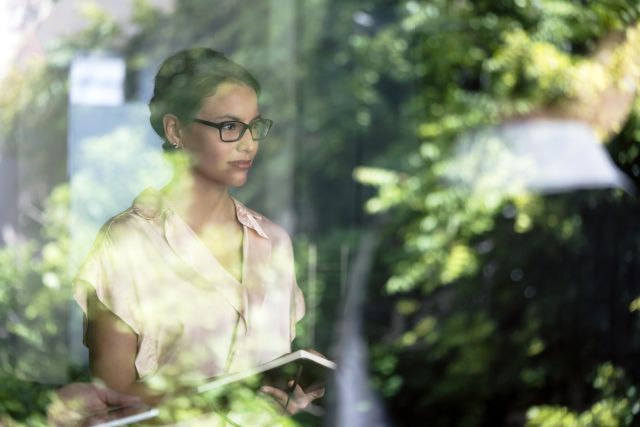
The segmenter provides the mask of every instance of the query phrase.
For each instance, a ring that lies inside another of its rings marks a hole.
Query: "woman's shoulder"
[[[161,217],[163,205],[161,196],[159,192],[152,188],[148,188],[138,195],[133,201],[131,206],[108,219],[100,228],[99,237],[108,239],[112,241],[117,240],[131,240],[146,234],[144,228],[151,226],[160,226],[159,221]]]

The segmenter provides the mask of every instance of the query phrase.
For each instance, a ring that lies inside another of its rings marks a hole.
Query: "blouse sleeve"
[[[287,254],[287,274],[288,278],[287,283],[289,283],[291,287],[290,308],[290,339],[292,342],[296,335],[296,324],[305,316],[305,302],[303,294],[297,283],[295,271],[295,266],[294,255],[291,240],[287,234],[284,240],[285,251]]]
[[[291,301],[292,301],[291,314],[291,332],[290,339],[292,342],[296,335],[296,323],[301,320],[304,316],[305,312],[305,304],[304,297],[302,293],[295,280],[295,274],[294,276],[294,280]]]
[[[96,295],[99,301],[133,330],[136,334],[141,335],[141,326],[138,301],[133,281],[127,263],[126,256],[127,248],[118,248],[125,242],[115,243],[110,229],[106,227],[101,230],[91,251],[73,280],[74,290],[74,297],[84,313],[84,331],[86,340],[86,333],[88,310],[88,299],[92,293]]]

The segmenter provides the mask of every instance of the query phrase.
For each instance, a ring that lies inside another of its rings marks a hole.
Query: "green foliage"
[[[6,327],[0,348],[0,415],[9,426],[14,421],[28,425],[46,425],[44,414],[53,386],[35,383],[39,380],[46,382],[66,380],[68,371],[66,333],[63,327],[70,296],[68,266],[68,238],[64,231],[68,215],[68,192],[66,187],[61,187],[52,194],[44,214],[46,222],[43,232],[43,245],[39,248],[37,241],[20,242],[0,249],[0,311],[2,322]]]
[[[606,395],[599,401],[585,388],[587,372],[614,355],[610,352],[594,350],[614,311],[628,312],[629,295],[640,291],[626,272],[611,285],[606,275],[629,264],[607,251],[636,254],[640,235],[633,221],[632,201],[617,194],[544,197],[529,195],[512,196],[452,186],[445,173],[451,166],[451,148],[458,137],[474,129],[564,102],[615,81],[617,69],[603,67],[588,59],[603,36],[637,22],[640,7],[637,2],[571,2],[565,1],[519,2],[404,2],[395,7],[399,19],[387,21],[372,33],[361,36],[357,46],[395,46],[389,37],[406,42],[400,55],[413,60],[411,84],[399,66],[388,72],[378,68],[379,82],[388,79],[415,89],[403,94],[419,143],[403,144],[405,163],[356,168],[355,178],[377,190],[365,205],[371,214],[386,214],[390,222],[383,240],[388,243],[380,250],[368,307],[385,305],[387,310],[367,310],[374,384],[387,398],[392,412],[400,422],[423,417],[436,426],[505,425],[508,418],[522,419],[532,405],[531,422],[567,423],[630,422],[632,406],[624,395]],[[626,169],[631,176],[640,177],[638,165],[637,110],[610,146],[614,156],[628,157]],[[614,212],[620,222],[605,237],[597,237],[607,252],[596,256],[588,248],[596,242],[594,217],[602,217],[604,211]],[[629,354],[638,354],[636,330],[617,330],[616,338]],[[593,308],[604,286],[616,286],[622,296],[610,300],[609,308]],[[568,402],[565,409],[550,409],[538,403],[548,400]],[[572,316],[584,317],[591,309],[593,318],[576,329]],[[581,415],[569,409],[588,405],[592,408]],[[598,262],[600,277],[585,265]]]
[[[530,408],[527,412],[527,427],[547,427],[564,426],[571,427],[594,426],[613,427],[630,426],[633,419],[640,410],[640,401],[635,387],[631,386],[627,388],[626,393],[620,393],[620,387],[625,375],[623,370],[613,367],[610,362],[598,367],[593,386],[601,392],[602,398],[585,411],[580,413],[573,412],[566,407],[550,406],[537,406]]]
[[[262,426],[266,427],[271,426],[294,427],[300,425],[293,418],[284,416],[280,405],[267,395],[257,394],[253,385],[220,389],[195,395],[191,393],[184,395],[178,395],[170,399],[162,405],[160,413],[155,421],[161,425],[168,425],[183,421],[190,424],[197,425]]]

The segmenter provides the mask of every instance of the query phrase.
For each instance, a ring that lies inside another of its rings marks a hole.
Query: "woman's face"
[[[221,142],[219,129],[194,122],[185,126],[182,141],[183,147],[191,156],[194,170],[209,179],[223,185],[234,187],[242,186],[246,181],[249,170],[258,150],[258,142],[252,139],[251,133],[248,128],[240,140],[233,142]],[[201,107],[195,117],[212,122],[239,121],[247,124],[259,116],[257,96],[254,90],[248,86],[236,83],[227,82],[219,85],[214,94],[204,99]]]

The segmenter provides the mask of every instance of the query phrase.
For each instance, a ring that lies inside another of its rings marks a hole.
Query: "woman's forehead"
[[[245,118],[245,116],[252,118],[256,116],[258,112],[258,103],[257,96],[254,90],[247,85],[230,82],[226,82],[219,85],[214,94],[204,98],[200,109],[201,113],[209,115],[232,115]]]

